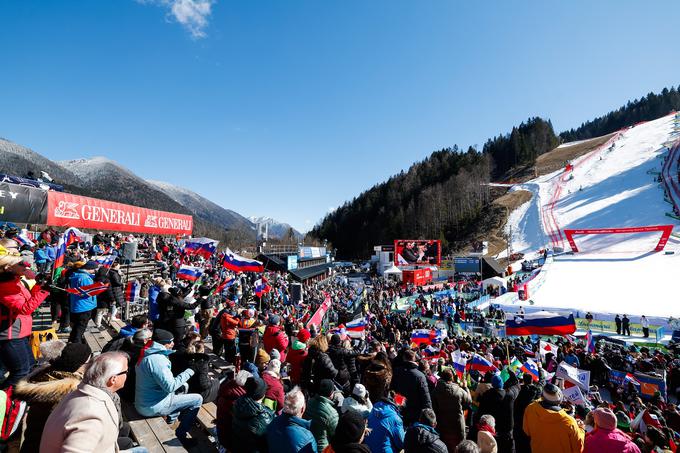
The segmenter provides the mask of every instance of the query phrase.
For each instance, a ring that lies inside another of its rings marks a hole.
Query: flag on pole
[[[551,353],[556,356],[557,355],[558,347],[555,345],[541,340],[539,344],[539,355],[543,358],[548,354],[546,353]]]
[[[109,288],[109,284],[107,284],[100,282],[96,282],[92,284],[74,288],[67,288],[65,289],[67,293],[72,294],[83,297],[91,297],[104,292]]]
[[[572,313],[566,316],[556,313],[545,311],[534,312],[523,316],[517,316],[513,319],[506,319],[506,335],[518,335],[518,336],[535,334],[540,335],[565,335],[574,333],[576,329],[575,321]]]
[[[58,241],[54,264],[54,269],[58,268],[63,266],[66,254],[67,248],[72,244],[79,241],[83,234],[77,229],[72,227],[66,230],[60,237]]]
[[[271,288],[266,278],[263,277],[255,281],[255,294],[260,298],[271,290]]]
[[[467,360],[467,368],[470,370],[476,370],[481,373],[485,373],[488,371],[497,372],[498,370],[493,364],[483,357],[478,354],[474,354],[471,360]]]
[[[540,381],[540,374],[538,366],[532,359],[527,359],[520,369],[525,373],[531,375],[534,381]]]
[[[197,267],[186,265],[181,265],[176,275],[178,279],[187,280],[187,281],[196,282],[200,278],[203,273],[202,269]]]
[[[125,300],[130,302],[134,302],[138,298],[140,294],[141,286],[136,280],[132,280],[127,283],[125,294]]]
[[[468,359],[461,351],[457,350],[452,353],[453,363],[453,367],[458,376],[462,377],[465,372]]]
[[[189,255],[196,255],[201,256],[206,259],[209,259],[211,255],[216,252],[219,241],[208,238],[195,238],[187,239],[185,243],[184,250],[184,254]]]

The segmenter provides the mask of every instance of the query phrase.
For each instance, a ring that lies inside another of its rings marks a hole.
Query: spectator
[[[363,375],[363,382],[369,394],[369,397],[373,404],[388,396],[388,391],[391,385],[393,374],[391,362],[385,352],[377,352],[373,359],[369,363]]]
[[[290,342],[289,349],[286,356],[286,359],[290,366],[289,376],[292,383],[296,385],[301,383],[302,368],[304,361],[308,354],[307,347],[307,343],[311,337],[311,335],[308,330],[303,328],[299,330],[297,336]]]
[[[3,387],[14,385],[27,375],[35,362],[28,340],[32,330],[32,319],[31,315],[36,309],[49,295],[49,285],[46,276],[41,275],[36,278],[36,284],[31,288],[24,284],[22,277],[33,278],[34,274],[30,271],[28,263],[21,258],[18,249],[18,245],[15,241],[3,238],[0,242],[0,360],[9,374],[4,382]]]
[[[370,453],[371,451],[368,446],[362,443],[366,433],[366,421],[357,411],[348,411],[341,416],[338,422],[335,434],[331,439],[331,445],[324,451],[327,453]]]
[[[334,435],[337,425],[339,417],[338,412],[331,399],[335,389],[333,382],[329,379],[325,379],[320,382],[318,394],[310,399],[308,403],[304,418],[311,421],[311,431],[314,435],[319,451],[323,451],[328,444],[328,439]]]
[[[77,389],[82,379],[85,365],[93,352],[87,344],[77,343],[64,344],[64,347],[57,356],[52,358],[47,366],[39,369],[24,380],[18,382],[13,393],[14,397],[26,402],[30,406],[26,417],[21,448],[21,453],[32,453],[38,451],[43,430],[47,419],[55,406],[67,395]]]
[[[480,450],[476,443],[470,440],[464,440],[456,447],[455,452],[456,453],[480,453]]]
[[[216,424],[218,439],[221,445],[226,448],[230,446],[232,422],[233,415],[232,408],[235,401],[246,394],[245,384],[248,378],[252,377],[251,373],[245,370],[240,370],[233,379],[224,381],[220,386],[216,403],[217,411]]]
[[[626,316],[628,315],[624,314],[622,320],[622,334],[625,336],[631,336],[630,325],[630,319]]]
[[[195,301],[190,303],[183,300],[185,296],[178,288],[164,285],[157,297],[159,313],[159,327],[173,333],[174,341],[178,344],[183,340],[187,332],[187,323],[184,316],[186,310],[194,310],[198,305],[200,301]]]
[[[532,452],[569,453],[581,453],[584,446],[584,433],[573,418],[569,416],[561,406],[563,395],[558,386],[549,383],[544,386],[541,400],[532,403],[526,408],[523,421],[524,431],[529,438]]]
[[[129,324],[120,329],[119,333],[102,348],[102,352],[106,352],[110,350],[119,350],[125,341],[132,338],[137,331],[146,327],[148,323],[148,319],[146,315],[135,315]]]
[[[326,352],[328,349],[328,343],[325,335],[320,335],[310,340],[308,346],[308,354],[303,363],[302,374],[301,379],[303,387],[315,393],[319,390],[319,385],[322,380],[327,379],[333,380],[336,376],[338,372],[331,360]]]
[[[128,356],[119,352],[102,353],[92,361],[85,371],[82,381],[74,391],[65,396],[48,417],[40,444],[40,453],[63,452],[109,452],[118,451],[119,420],[120,416],[114,400],[116,391],[123,387],[127,375],[128,365]],[[126,451],[138,453],[147,452],[144,447],[136,447]]]
[[[203,403],[213,403],[217,397],[220,383],[218,379],[214,378],[210,375],[210,363],[211,359],[205,351],[205,346],[199,334],[191,333],[184,339],[183,346],[176,353],[170,356],[173,370],[173,372],[178,374],[187,369],[192,369],[196,373],[187,381],[189,393],[199,393],[203,399]]]
[[[402,450],[404,446],[404,437],[405,435],[403,421],[398,408],[392,399],[386,397],[375,403],[368,420],[368,428],[371,430],[365,440],[371,451],[375,453],[389,453],[398,452]]]
[[[200,394],[175,394],[196,373],[191,367],[174,377],[172,373],[170,361],[168,357],[173,351],[173,333],[157,328],[153,333],[153,340],[151,345],[143,351],[136,366],[136,378],[135,407],[141,415],[147,417],[166,416],[169,423],[173,423],[178,417],[180,422],[176,430],[176,436],[183,445],[188,448],[196,445],[196,440],[187,437],[189,431],[192,427],[203,401]]]
[[[649,322],[644,314],[641,316],[641,320],[640,322],[642,327],[643,333],[643,337],[645,338],[649,338]]]
[[[495,420],[493,416],[487,414],[481,417],[478,425],[477,434],[477,444],[481,453],[497,453],[498,449],[495,437],[496,436],[495,425]]]
[[[257,377],[249,377],[245,384],[246,394],[235,401],[232,410],[232,433],[231,446],[233,453],[259,453],[268,451],[266,436],[267,428],[274,418],[274,413],[268,408],[261,404],[265,397],[266,385],[263,380]]]
[[[269,319],[269,324],[266,328],[263,337],[263,342],[266,352],[269,353],[274,349],[279,350],[281,363],[286,361],[286,350],[289,344],[289,340],[284,330],[280,325],[281,319],[279,315],[272,315]]]
[[[438,421],[438,428],[441,433],[442,440],[446,445],[449,451],[453,451],[458,444],[465,438],[466,427],[465,423],[464,410],[468,408],[472,402],[470,393],[464,381],[461,381],[460,385],[454,382],[454,373],[449,369],[445,369],[440,374],[440,378],[436,386],[432,399],[433,404]]]
[[[83,336],[87,328],[88,323],[92,317],[92,313],[97,307],[97,296],[92,296],[69,294],[71,317],[71,324],[72,330],[69,338],[69,342],[84,342]],[[93,275],[99,265],[94,261],[88,261],[80,267],[76,268],[69,278],[69,288],[76,288],[94,284]]]
[[[266,369],[261,375],[267,386],[267,390],[265,396],[264,404],[275,412],[279,411],[283,408],[284,402],[284,389],[280,377],[280,372],[281,362],[277,359],[272,359],[267,365]]]
[[[617,419],[615,414],[608,408],[598,408],[592,412],[595,425],[595,429],[585,436],[585,446],[584,453],[640,453],[640,449],[632,441],[627,435],[617,428]]]
[[[236,352],[236,340],[239,330],[237,326],[239,322],[235,315],[235,311],[228,309],[222,310],[219,320],[221,331],[221,336],[224,349],[224,355],[225,359],[229,364],[233,364],[235,362]]]
[[[305,397],[301,390],[296,387],[285,395],[285,402],[283,406],[283,413],[274,419],[267,429],[267,440],[273,451],[285,453],[315,453],[318,451],[314,435],[310,431],[311,422],[303,419],[301,417],[305,411]]]
[[[403,412],[404,422],[407,425],[417,420],[422,409],[432,407],[428,385],[425,375],[418,369],[415,353],[412,349],[402,350],[402,359],[401,364],[395,367],[392,383],[393,390],[406,398],[406,405]]]
[[[422,410],[419,421],[413,424],[406,432],[404,442],[404,449],[405,453],[417,453],[421,452],[432,453],[445,453],[449,451],[446,446],[440,438],[435,428],[437,425],[435,412],[431,409],[427,408]]]
[[[366,420],[372,410],[373,406],[368,395],[368,393],[364,385],[360,384],[356,384],[353,389],[352,394],[343,401],[341,408],[341,412],[344,413],[350,410],[358,411]]]
[[[532,375],[526,373],[523,377],[523,383],[514,404],[514,414],[513,419],[514,423],[513,434],[517,452],[530,451],[530,444],[529,439],[523,430],[522,423],[527,406],[540,397],[541,390],[539,386],[534,384]]]

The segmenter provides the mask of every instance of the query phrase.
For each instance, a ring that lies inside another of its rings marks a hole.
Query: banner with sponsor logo
[[[108,201],[59,192],[50,191],[47,195],[47,225],[142,233],[157,234],[191,234],[193,227],[193,221],[192,216],[149,209]]]
[[[590,371],[579,369],[575,367],[570,365],[563,361],[559,364],[556,372],[556,376],[563,378],[568,381],[580,387],[585,391],[589,391],[590,381]]]
[[[47,192],[33,187],[3,182],[0,185],[0,222],[44,224],[47,216]]]

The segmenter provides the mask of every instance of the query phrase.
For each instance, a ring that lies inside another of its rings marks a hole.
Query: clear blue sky
[[[164,180],[191,189],[243,215],[268,215],[306,231],[329,210],[443,146],[483,144],[488,137],[506,132],[529,116],[549,117],[560,132],[649,92],[680,83],[676,18],[680,13],[679,2],[589,1],[547,2],[304,0],[252,1],[162,0],[56,1],[3,0],[0,4],[0,136],[30,147],[53,160],[103,155],[116,160],[143,177]]]

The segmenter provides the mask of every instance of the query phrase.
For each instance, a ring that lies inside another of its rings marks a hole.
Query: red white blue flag
[[[104,292],[109,288],[109,284],[107,284],[100,282],[96,282],[92,284],[74,288],[67,288],[65,289],[68,293],[83,297],[91,297]]]
[[[520,368],[521,371],[530,375],[534,381],[539,381],[540,377],[538,366],[532,359],[527,359],[523,365]]]
[[[255,260],[246,258],[236,254],[227,248],[223,260],[223,266],[226,268],[236,272],[264,272],[264,267],[262,262]]]
[[[517,316],[513,319],[506,320],[506,335],[516,335],[520,336],[527,335],[564,335],[573,334],[576,330],[575,320],[572,313],[566,316],[556,313],[545,311],[538,312],[525,315],[523,317]]]
[[[193,282],[197,281],[203,273],[202,269],[197,267],[186,265],[181,265],[176,275],[178,279],[186,280]]]
[[[67,248],[72,244],[80,241],[80,237],[82,237],[82,233],[77,229],[73,227],[67,229],[59,239],[56,252],[54,264],[55,269],[63,266],[66,254]]]
[[[214,240],[209,238],[193,238],[186,240],[184,248],[184,254],[189,255],[196,255],[204,257],[205,259],[209,259],[211,255],[216,252],[219,241]]]
[[[258,297],[262,297],[264,294],[268,293],[271,289],[266,278],[262,277],[262,278],[255,281],[255,293]]]
[[[125,294],[125,300],[130,302],[134,302],[138,298],[140,294],[141,286],[136,280],[132,280],[127,283]]]
[[[481,373],[485,373],[488,371],[497,372],[498,370],[492,363],[483,357],[475,353],[472,358],[467,361],[467,368],[470,370],[476,370]]]

